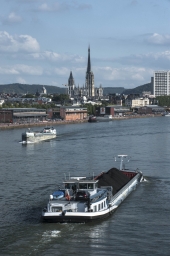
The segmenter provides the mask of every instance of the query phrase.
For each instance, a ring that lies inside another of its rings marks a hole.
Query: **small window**
[[[62,212],[62,207],[53,207],[52,210],[52,212]]]
[[[66,182],[65,187],[66,189],[70,189],[71,188],[71,184],[67,184]]]
[[[79,189],[87,189],[87,183],[79,183]]]
[[[93,184],[87,184],[88,188],[89,189],[93,189]]]

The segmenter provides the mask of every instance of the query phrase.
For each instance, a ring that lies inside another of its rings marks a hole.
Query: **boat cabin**
[[[69,191],[70,195],[72,195],[79,191],[87,191],[92,195],[96,193],[98,186],[98,180],[90,179],[85,178],[87,177],[72,177],[68,180],[66,180],[63,182],[65,189],[67,189]]]
[[[71,177],[67,180],[63,181],[64,188],[59,188],[59,190],[54,192],[50,197],[48,208],[49,213],[50,212],[61,212],[65,215],[66,212],[93,212],[102,211],[108,207],[108,200],[112,193],[112,187],[108,186],[104,188],[98,188],[98,180],[94,179],[94,177]]]

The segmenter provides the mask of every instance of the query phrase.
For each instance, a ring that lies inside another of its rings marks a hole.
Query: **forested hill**
[[[105,95],[118,93],[116,94],[122,94],[125,89],[124,87],[103,87],[104,91],[103,95],[104,94]]]
[[[0,93],[9,93],[26,94],[35,94],[37,91],[37,89],[40,94],[42,91],[43,86],[46,88],[48,94],[54,94],[52,93],[58,94],[62,94],[66,93],[66,88],[62,88],[54,86],[43,85],[33,84],[31,85],[27,84],[23,84],[15,83],[16,84],[12,84],[0,85]]]
[[[104,89],[104,95],[112,94],[116,93],[119,94],[123,94],[127,95],[132,94],[142,94],[143,91],[150,91],[152,95],[153,93],[153,88],[152,83],[149,83],[136,87],[132,89],[126,89],[123,87],[106,87],[102,88]]]
[[[66,92],[66,87],[61,88],[61,87],[45,85],[33,84],[32,85],[28,84],[24,84],[14,83],[15,84],[10,84],[0,85],[0,93],[8,93],[27,94],[35,94],[37,91],[37,89],[40,94],[42,91],[43,85],[46,89],[48,94],[65,94]],[[103,87],[104,91],[104,95],[112,94],[116,93],[118,94],[122,94],[122,93],[127,95],[130,94],[140,94],[144,91],[151,91],[152,94],[153,92],[152,84],[150,83],[148,83],[137,87],[133,89],[126,89],[123,87]]]
[[[153,86],[151,82],[146,84],[145,84],[137,87],[133,89],[125,89],[123,92],[123,94],[127,95],[132,94],[142,94],[143,91],[150,91],[152,95],[153,93]]]

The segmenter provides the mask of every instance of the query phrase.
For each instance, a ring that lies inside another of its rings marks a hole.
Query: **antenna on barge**
[[[64,172],[65,179],[66,181],[66,174]]]
[[[120,158],[120,170],[121,170],[125,169],[125,165],[123,163],[124,160],[122,159],[128,157],[128,155],[118,155],[118,158]],[[115,156],[115,160],[116,162],[116,158]],[[129,163],[129,158],[128,161]]]

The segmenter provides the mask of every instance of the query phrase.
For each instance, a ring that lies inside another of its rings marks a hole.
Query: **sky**
[[[170,70],[170,0],[0,0],[1,7],[0,10],[0,84],[4,84],[17,83],[50,85],[64,87],[68,82],[70,71],[72,71],[76,86],[83,86],[85,83],[85,76],[87,67],[88,49],[90,45],[91,67],[94,74],[95,83],[95,87],[116,87],[133,88],[150,82],[154,72],[158,70]]]

